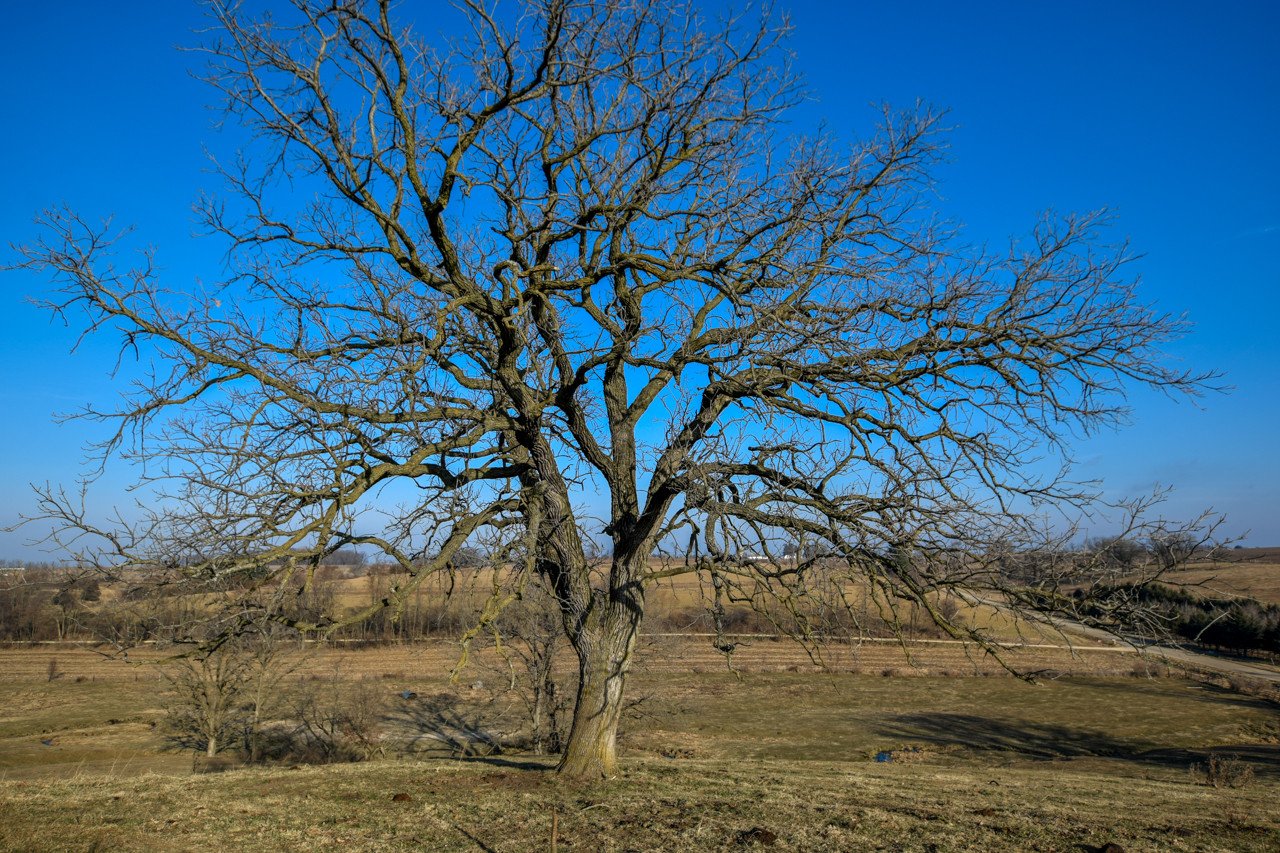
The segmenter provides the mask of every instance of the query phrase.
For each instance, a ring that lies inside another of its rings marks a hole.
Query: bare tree
[[[204,750],[210,758],[234,745],[243,745],[247,761],[256,762],[262,758],[262,729],[282,707],[285,697],[283,682],[296,668],[301,659],[290,653],[285,641],[286,628],[267,625],[264,630],[233,637],[213,635],[204,643],[174,657],[161,672],[169,685],[167,726],[178,741]]]
[[[294,737],[301,740],[297,747],[314,763],[336,763],[367,760],[384,753],[379,730],[387,709],[384,694],[364,681],[350,682],[338,672],[318,681],[304,681],[295,692],[292,713],[299,723]]]
[[[463,0],[454,37],[430,40],[395,20],[391,0],[294,0],[270,18],[215,0],[207,79],[255,143],[221,172],[227,192],[198,206],[209,232],[227,239],[229,272],[220,288],[190,292],[165,283],[150,254],[127,271],[110,264],[111,233],[65,211],[49,214],[44,241],[26,249],[25,266],[49,272],[62,286],[50,306],[76,324],[145,351],[153,369],[121,411],[87,413],[117,424],[99,452],[149,461],[143,477],[162,496],[138,523],[97,524],[56,487],[42,492],[43,513],[79,539],[85,559],[108,565],[144,562],[186,582],[268,578],[282,590],[340,547],[358,546],[405,571],[370,608],[394,607],[483,536],[497,536],[493,593],[479,620],[492,621],[533,576],[546,584],[580,668],[579,689],[561,771],[581,776],[611,773],[623,692],[651,584],[695,571],[730,600],[758,602],[802,638],[812,629],[804,602],[814,580],[839,599],[855,584],[893,618],[904,601],[957,636],[986,640],[938,611],[939,596],[954,588],[989,589],[1015,606],[1054,607],[981,557],[1002,541],[1031,554],[1045,507],[1085,507],[1094,495],[1070,480],[1066,439],[1117,421],[1129,385],[1194,394],[1208,378],[1165,367],[1159,350],[1184,324],[1143,304],[1125,268],[1126,248],[1099,242],[1107,214],[1046,218],[1003,253],[968,247],[927,209],[930,170],[944,144],[937,113],[886,111],[880,131],[864,141],[783,137],[786,111],[805,96],[785,53],[786,22],[767,15],[710,21],[690,7],[653,0],[540,0],[510,8]],[[608,539],[609,560],[587,559],[592,534]],[[1043,477],[1045,456],[1063,463],[1060,475]]]
[[[246,757],[250,763],[258,763],[263,757],[263,729],[283,705],[285,700],[283,683],[296,669],[301,661],[300,657],[290,654],[286,647],[282,627],[268,625],[265,630],[242,641],[242,656],[245,660],[242,685],[239,691],[246,711],[243,723]]]
[[[204,751],[211,758],[226,746],[233,736],[243,730],[246,713],[243,700],[251,682],[252,657],[244,653],[237,644],[227,643],[208,651],[176,659],[164,673],[170,688],[167,725],[178,739]]]
[[[1093,538],[1086,543],[1088,549],[1093,553],[1095,561],[1116,573],[1121,573],[1135,569],[1151,554],[1141,543],[1120,537],[1110,536]]]
[[[504,608],[491,627],[498,657],[508,668],[507,692],[515,695],[523,706],[529,727],[531,745],[535,754],[556,754],[562,751],[565,732],[561,723],[572,690],[564,673],[557,670],[557,657],[564,649],[564,632],[558,616],[560,609],[541,586],[535,583],[525,587],[518,602]]]
[[[1159,530],[1152,535],[1148,544],[1150,552],[1164,570],[1172,569],[1190,560],[1198,550],[1203,551],[1206,557],[1210,556],[1206,543],[1189,530]]]

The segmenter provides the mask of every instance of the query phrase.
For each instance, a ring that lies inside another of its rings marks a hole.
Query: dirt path
[[[1243,661],[1161,644],[1144,642],[1136,638],[1119,637],[1108,632],[1059,617],[1040,616],[1023,614],[1023,618],[1036,619],[1063,633],[1099,641],[1121,650],[1135,652],[1141,655],[1181,666],[1212,673],[1240,676],[1262,680],[1275,684],[1280,684],[1280,669],[1261,662]],[[1006,604],[992,599],[975,596],[969,596],[976,602],[1012,613],[1012,609]]]
[[[1237,675],[1267,681],[1274,684],[1280,684],[1280,670],[1263,663],[1246,662],[1182,649],[1160,646],[1154,646],[1141,649],[1141,653],[1162,658],[1171,662],[1201,670],[1208,670],[1227,675]]]

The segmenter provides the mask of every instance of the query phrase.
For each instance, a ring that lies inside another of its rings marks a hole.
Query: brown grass
[[[556,850],[569,851],[911,850],[915,851],[1088,850],[1116,844],[1125,851],[1208,850],[1270,851],[1280,827],[1274,807],[1275,786],[1217,790],[1188,783],[1091,773],[1063,776],[1050,767],[1002,770],[941,768],[927,763],[901,764],[633,759],[625,762],[619,779],[583,787],[559,783],[532,760],[513,767],[481,762],[415,762],[278,770],[248,770],[187,779],[86,780],[46,784],[0,783],[0,850],[317,850],[543,851],[552,849],[552,825],[556,827]]]
[[[1224,559],[1211,565],[1194,564],[1182,570],[1170,573],[1167,578],[1170,583],[1188,585],[1189,591],[1209,597],[1246,597],[1273,604],[1280,604],[1280,549],[1250,549],[1238,552],[1228,552]]]
[[[365,764],[307,768],[235,768],[212,775],[193,775],[190,753],[165,752],[162,736],[149,725],[163,716],[153,651],[139,652],[131,665],[80,650],[57,651],[63,678],[47,681],[48,648],[0,651],[0,850],[307,850],[330,846],[361,850],[548,850],[552,811],[559,827],[558,850],[852,850],[1083,850],[1116,843],[1126,850],[1267,850],[1280,830],[1280,727],[1274,706],[1262,699],[1176,678],[1134,678],[1134,657],[1118,653],[1028,650],[1026,661],[1073,673],[1032,686],[997,674],[1000,668],[948,645],[917,646],[912,666],[900,648],[884,643],[838,650],[843,664],[821,672],[791,644],[751,640],[734,655],[743,673],[731,674],[706,640],[663,638],[647,645],[630,689],[638,704],[624,722],[622,775],[607,784],[575,787],[544,772],[548,760],[510,752],[485,761],[443,760],[447,751],[415,738],[413,703],[395,704],[402,689],[426,696],[452,695],[460,713],[481,710],[484,659],[455,686],[445,680],[458,650],[447,642],[367,649],[315,649],[298,677],[339,677],[386,694],[394,711],[383,721],[389,757]],[[1221,763],[1229,757],[1254,776],[1246,787],[1217,789],[1199,784],[1188,768]],[[485,710],[484,724],[502,728],[502,717]]]
[[[850,644],[830,644],[814,659],[801,646],[786,639],[740,636],[731,663],[743,672],[815,671],[870,671],[890,667],[902,668],[902,675],[991,675],[1005,672],[997,661],[975,649],[953,642],[918,642],[901,644],[896,641],[867,640]],[[146,645],[119,655],[108,649],[75,644],[0,647],[0,683],[46,681],[49,658],[57,658],[60,682],[146,682],[160,679],[156,669],[170,654]],[[376,677],[396,673],[435,677],[450,671],[462,655],[458,642],[448,639],[426,639],[418,642],[380,646],[336,643],[299,646],[307,657],[301,671],[323,674],[337,670],[355,677]],[[1122,649],[1083,645],[1076,648],[1009,648],[1005,658],[1019,670],[1101,675],[1130,674],[1137,659]],[[712,647],[710,636],[688,636],[644,635],[637,659],[638,670],[660,672],[726,670],[726,658]],[[479,651],[477,662],[494,662]]]

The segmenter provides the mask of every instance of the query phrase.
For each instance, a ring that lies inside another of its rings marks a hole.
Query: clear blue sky
[[[1189,366],[1222,370],[1235,390],[1191,405],[1137,393],[1129,428],[1078,445],[1082,473],[1103,479],[1110,496],[1137,495],[1158,483],[1177,487],[1167,513],[1185,516],[1209,505],[1228,515],[1228,530],[1256,545],[1280,543],[1280,332],[1280,145],[1280,3],[1101,3],[854,3],[795,0],[793,49],[816,99],[797,117],[799,125],[821,119],[836,131],[867,134],[878,102],[908,106],[920,99],[952,110],[951,160],[939,172],[939,211],[966,224],[970,240],[998,245],[1026,232],[1040,212],[1114,208],[1119,216],[1115,237],[1128,236],[1145,257],[1139,262],[1146,298],[1168,311],[1189,313],[1196,331],[1170,351]],[[180,0],[116,3],[66,1],[13,4],[0,37],[0,84],[5,114],[0,159],[7,167],[0,223],[7,243],[31,240],[36,212],[63,202],[92,217],[113,215],[154,245],[176,288],[219,276],[220,247],[195,238],[190,206],[201,187],[216,188],[203,151],[230,152],[237,140],[214,128],[209,92],[189,75],[200,59],[175,47],[196,44],[202,13]],[[27,273],[0,273],[0,375],[4,376],[0,527],[32,508],[29,481],[74,482],[82,468],[84,442],[102,434],[98,425],[53,423],[53,413],[112,399],[123,387],[108,376],[115,354],[100,341],[70,353],[76,335],[25,301],[48,285]],[[96,486],[95,507],[126,501],[127,471],[116,470]],[[0,556],[40,559],[20,534],[0,534]]]

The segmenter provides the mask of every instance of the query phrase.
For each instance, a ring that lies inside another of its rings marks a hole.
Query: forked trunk
[[[616,736],[623,708],[625,682],[635,645],[639,620],[639,612],[618,608],[582,631],[572,642],[579,658],[580,676],[572,726],[559,770],[564,775],[582,778],[600,778],[612,775],[616,768]]]

